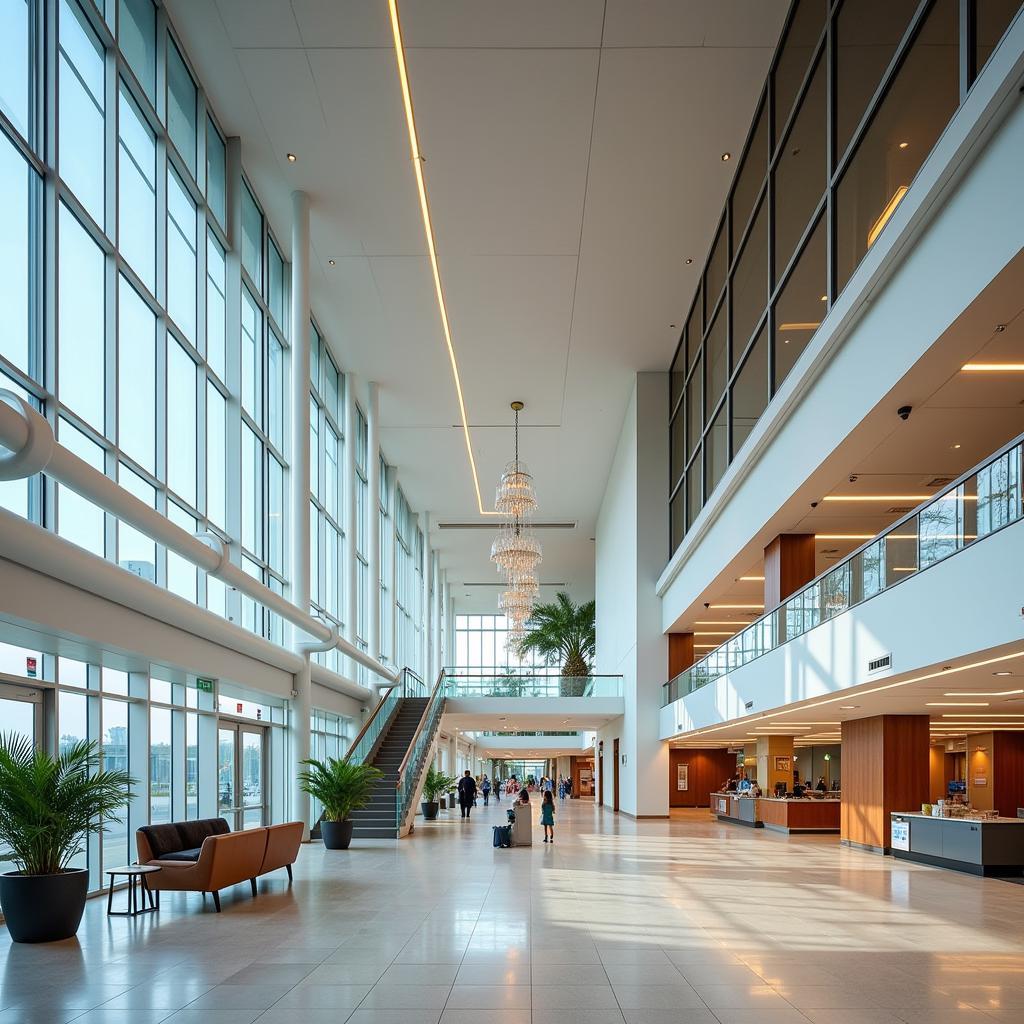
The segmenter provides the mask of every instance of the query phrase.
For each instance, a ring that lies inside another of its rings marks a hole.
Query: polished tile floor
[[[304,847],[290,889],[283,871],[261,881],[256,900],[245,883],[224,894],[221,916],[194,894],[167,894],[160,913],[132,920],[105,917],[105,900],[91,900],[77,941],[44,947],[14,946],[0,936],[0,1024],[158,1024],[321,1024],[774,1024],[922,1024],[1024,1022],[1024,886],[976,878],[842,849],[834,837],[788,837],[713,823],[706,811],[684,812],[669,822],[635,822],[575,801],[561,809],[554,847],[537,842],[531,849],[493,850],[490,826],[503,820],[505,806],[478,809],[468,825],[450,814],[400,843],[368,842],[343,853]]]

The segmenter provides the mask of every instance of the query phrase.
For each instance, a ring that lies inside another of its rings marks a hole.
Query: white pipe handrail
[[[0,444],[13,454],[0,459],[0,479],[19,479],[42,471],[216,578],[266,607],[306,633],[319,645],[328,643],[376,675],[390,682],[397,682],[400,672],[387,669],[369,655],[340,636],[322,621],[303,611],[225,558],[226,542],[221,541],[221,550],[215,550],[209,534],[197,537],[175,524],[57,442],[47,420],[12,392],[0,389]]]

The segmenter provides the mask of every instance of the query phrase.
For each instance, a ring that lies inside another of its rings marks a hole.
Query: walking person
[[[489,804],[489,796],[491,792],[491,783],[487,775],[484,774],[481,785],[481,790],[483,797],[483,803],[486,808]]]
[[[566,794],[565,781],[563,777],[559,777],[558,786],[558,796],[560,801],[564,801]]]
[[[477,790],[476,783],[469,769],[467,769],[458,784],[458,795],[462,819],[469,819],[471,810],[474,804]]]
[[[552,790],[548,789],[544,791],[541,809],[541,821],[544,832],[544,843],[554,843],[554,820],[555,808]]]

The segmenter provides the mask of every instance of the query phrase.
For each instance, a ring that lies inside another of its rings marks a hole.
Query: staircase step
[[[397,839],[397,829],[394,824],[390,828],[378,827],[353,830],[353,838],[360,839],[371,839],[375,838],[386,839]]]

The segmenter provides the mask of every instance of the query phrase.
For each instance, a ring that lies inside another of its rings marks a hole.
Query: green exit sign
[[[213,679],[197,677],[196,684],[197,691],[211,693],[213,693],[214,681]]]

